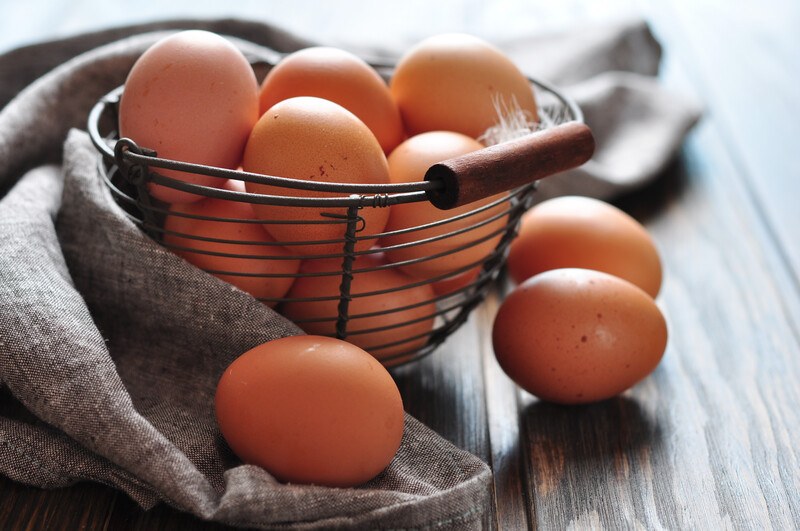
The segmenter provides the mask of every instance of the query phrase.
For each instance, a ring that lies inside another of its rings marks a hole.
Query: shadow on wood
[[[655,421],[639,404],[635,399],[624,396],[585,406],[561,406],[536,400],[526,406],[520,415],[525,438],[523,458],[538,525],[546,528],[570,521],[579,527],[597,524],[603,527],[615,528],[631,520],[618,512],[622,503],[637,505],[643,494],[652,488],[652,472],[650,456],[658,453],[664,434]]]

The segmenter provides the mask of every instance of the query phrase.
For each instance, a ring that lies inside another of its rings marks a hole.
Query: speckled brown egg
[[[496,357],[503,370],[522,388],[544,400],[566,404],[589,403],[613,397],[631,387],[651,373],[659,363],[665,351],[668,333],[665,319],[653,300],[647,293],[629,282],[602,272],[584,269],[556,269],[534,276],[516,288],[502,303],[493,325],[493,344]]]

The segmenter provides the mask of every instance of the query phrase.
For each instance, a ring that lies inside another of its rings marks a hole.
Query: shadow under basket
[[[539,105],[537,131],[431,166],[423,181],[413,183],[360,185],[288,179],[158,158],[156,152],[117,136],[117,114],[122,86],[100,99],[89,115],[88,130],[99,155],[99,172],[114,198],[131,220],[153,239],[208,272],[237,285],[237,278],[248,282],[283,283],[294,287],[282,297],[256,297],[290,318],[309,333],[339,337],[362,347],[391,368],[429,355],[466,321],[472,310],[481,303],[500,272],[523,213],[531,206],[538,179],[581,165],[593,155],[594,140],[576,104],[546,83],[530,80]],[[153,183],[217,200],[308,210],[308,221],[276,218],[203,216],[158,201],[147,191]],[[177,232],[164,226],[170,216],[201,222],[259,227],[263,230],[289,224],[305,223],[311,236],[317,226],[337,226],[338,239],[283,241],[220,238],[197,231]],[[440,219],[423,225],[375,233],[365,222],[364,209],[389,209],[396,205],[427,202],[442,210]],[[273,186],[292,192],[285,195],[266,195],[191,184],[159,174],[161,168]],[[265,272],[252,264],[298,263],[292,272]],[[307,288],[301,296],[293,296],[299,283],[335,287],[335,291]],[[229,264],[223,269],[203,267],[202,256],[218,258],[215,263]],[[467,260],[462,259],[476,249],[483,250]],[[447,262],[447,268],[425,266]],[[315,308],[305,316],[303,308]],[[373,65],[388,70],[390,65]]]

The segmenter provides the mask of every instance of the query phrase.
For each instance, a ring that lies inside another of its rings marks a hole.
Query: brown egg
[[[545,201],[533,207],[523,216],[518,236],[511,244],[507,263],[509,273],[517,284],[543,271],[560,268],[580,268],[593,269],[614,275],[634,283],[655,298],[659,292],[662,280],[662,269],[658,252],[652,239],[644,227],[629,215],[610,204],[592,198],[573,196],[566,196]]]
[[[292,253],[280,245],[269,245],[275,241],[260,225],[247,222],[256,219],[251,204],[221,199],[207,198],[198,202],[187,204],[172,204],[165,220],[164,243],[180,256],[197,267],[211,272],[219,278],[258,298],[279,298],[285,295],[294,281],[293,274],[297,273],[301,260],[291,259]],[[226,190],[244,192],[244,184],[240,181],[230,180],[222,187]],[[180,216],[175,214],[234,220],[242,221],[221,221]],[[179,234],[222,241],[208,241],[179,236]],[[278,302],[264,301],[270,306],[275,306]],[[219,253],[240,256],[220,256]],[[234,241],[248,243],[227,243]],[[194,252],[185,248],[193,249],[200,252]]]
[[[389,235],[382,238],[379,243],[386,248],[386,259],[392,262],[417,260],[443,254],[439,257],[400,266],[404,272],[421,279],[434,278],[472,264],[478,264],[493,251],[502,237],[508,215],[501,215],[508,207],[506,203],[500,204],[469,216],[432,227]],[[405,183],[422,181],[427,170],[436,163],[483,148],[479,142],[463,134],[447,131],[434,131],[410,137],[394,150],[388,158],[390,180],[394,183]],[[501,194],[450,210],[441,210],[426,201],[394,205],[391,209],[385,232],[400,231],[458,217],[477,210],[504,196]],[[438,240],[392,249],[388,248],[437,237],[444,237]],[[494,215],[499,217],[488,222]]]
[[[252,68],[242,53],[232,44],[221,36],[202,30],[189,30],[176,33],[157,42],[136,61],[127,78],[119,109],[119,131],[121,137],[129,137],[139,145],[156,151],[159,157],[180,161],[231,169],[238,165],[250,132],[258,117],[258,84]],[[198,201],[202,196],[151,183],[148,190],[157,199],[170,203]],[[206,186],[221,186],[225,179],[152,167],[152,170],[171,178]]]
[[[314,96],[332,101],[349,110],[365,123],[375,135],[386,154],[401,142],[404,134],[398,107],[392,98],[387,85],[377,72],[362,59],[351,53],[337,48],[320,46],[303,49],[288,55],[269,72],[262,83],[260,91],[260,110],[262,114],[279,101],[298,96]]]
[[[558,269],[545,272],[529,279],[514,290],[503,302],[494,321],[492,337],[496,358],[506,374],[522,388],[544,400],[566,404],[588,403],[613,397],[631,387],[651,373],[661,360],[667,344],[667,326],[663,316],[651,297],[633,284],[609,274],[585,269]]]
[[[476,281],[481,271],[481,266],[477,266],[464,272],[450,276],[449,276],[431,284],[434,291],[437,295],[446,295],[456,292],[465,288]]]
[[[408,135],[414,135],[426,131],[443,130],[456,131],[476,139],[499,121],[496,105],[500,99],[507,106],[516,105],[533,120],[537,120],[537,109],[533,92],[525,76],[508,57],[495,47],[476,37],[464,34],[442,34],[425,39],[409,50],[400,60],[390,81],[390,90],[399,107]]]
[[[389,183],[386,158],[376,138],[356,116],[336,103],[316,97],[297,97],[282,101],[272,107],[259,119],[247,143],[242,166],[245,171],[300,180],[363,184]],[[342,253],[345,230],[344,223],[322,224],[318,222],[332,221],[322,213],[344,216],[347,208],[337,207],[254,205],[255,214],[263,220],[280,220],[292,222],[285,224],[272,224],[264,226],[276,240],[282,242],[310,242],[303,245],[293,245],[292,250],[305,255]],[[247,182],[247,192],[272,195],[319,198],[337,196],[331,193],[302,190]],[[359,235],[376,234],[383,230],[389,215],[388,209],[367,207],[360,210],[359,215],[364,221],[364,229]],[[367,250],[374,245],[374,240],[366,239],[356,243],[356,250]],[[337,240],[332,243],[309,243],[323,240]],[[337,195],[346,197],[351,194],[346,193]]]
[[[399,447],[403,433],[404,417],[402,398],[394,381],[384,367],[366,352],[344,341],[316,336],[296,336],[269,341],[243,354],[230,365],[219,381],[215,397],[216,415],[221,432],[234,453],[245,462],[260,466],[284,482],[322,485],[334,487],[353,487],[372,479],[389,465]]]
[[[404,352],[417,350],[425,345],[434,325],[435,305],[432,301],[434,294],[430,285],[407,287],[416,281],[401,272],[391,269],[380,269],[373,271],[355,273],[351,286],[351,293],[355,295],[387,291],[373,295],[353,297],[349,304],[347,329],[348,333],[346,340],[362,348],[390,365],[403,361],[408,357],[400,355]],[[315,260],[303,262],[302,272],[308,275],[297,280],[288,294],[288,298],[309,298],[338,297],[341,280],[341,260]],[[281,313],[293,320],[307,333],[334,336],[339,303],[338,298],[333,300],[286,302],[281,309]],[[357,258],[353,269],[367,269],[382,265],[369,254]],[[337,275],[313,276],[324,272],[337,272]]]

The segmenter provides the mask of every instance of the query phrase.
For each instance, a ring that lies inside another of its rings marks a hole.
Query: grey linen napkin
[[[114,29],[20,49],[0,57],[0,101],[13,98],[0,113],[0,193],[6,191],[0,201],[0,473],[18,481],[51,489],[90,479],[122,489],[146,509],[161,501],[205,519],[248,527],[479,528],[490,525],[491,473],[483,462],[446,441],[411,417],[407,417],[402,445],[392,464],[377,478],[355,490],[279,484],[264,470],[239,463],[224,443],[213,419],[213,393],[221,372],[237,355],[269,339],[300,333],[294,325],[245,294],[192,267],[146,238],[123,214],[99,179],[95,151],[83,130],[90,107],[105,93],[122,83],[135,58],[169,28],[203,28],[232,36],[244,51],[258,55],[272,49],[291,50],[308,44],[271,27],[242,20],[176,21]],[[600,149],[592,166],[554,178],[564,181],[548,193],[578,192],[606,197],[654,178],[672,156],[698,115],[696,106],[662,90],[650,76],[656,72],[660,53],[645,24],[636,21],[595,30],[589,42],[575,34],[507,44],[523,69],[568,83],[598,135]],[[556,42],[575,43],[548,65],[541,59]],[[609,73],[610,67],[628,72]]]

